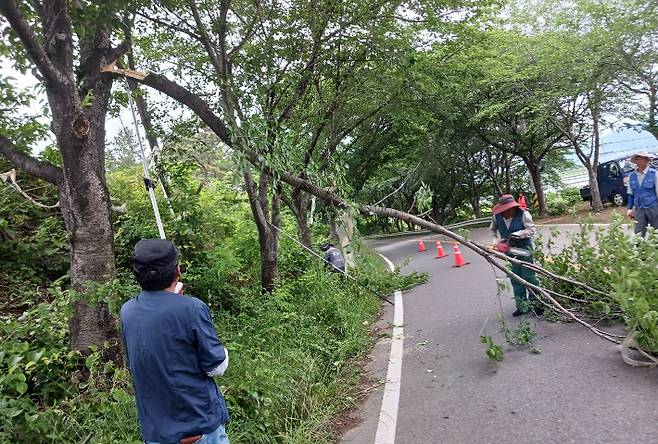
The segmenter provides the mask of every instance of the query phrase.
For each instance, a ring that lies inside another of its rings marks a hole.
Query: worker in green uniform
[[[490,226],[494,248],[499,251],[504,252],[509,256],[533,264],[532,248],[533,250],[532,238],[535,232],[535,225],[529,212],[521,208],[512,195],[502,195],[492,210],[493,216]],[[519,316],[527,313],[534,309],[540,310],[539,305],[535,304],[536,300],[534,293],[519,282],[511,278],[516,307],[513,316]],[[519,264],[512,264],[512,272],[531,284],[540,285],[534,271]]]

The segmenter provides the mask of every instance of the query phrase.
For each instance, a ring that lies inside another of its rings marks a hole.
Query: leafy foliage
[[[231,352],[231,368],[225,377],[217,380],[225,394],[233,419],[228,431],[235,442],[330,442],[333,416],[356,401],[350,388],[359,378],[357,361],[368,351],[372,338],[368,328],[380,307],[380,300],[363,288],[326,271],[319,262],[285,237],[280,248],[281,274],[274,293],[263,295],[259,286],[257,233],[250,221],[245,195],[234,184],[234,176],[217,161],[215,172],[207,176],[196,162],[165,157],[161,166],[171,188],[170,201],[174,214],[169,214],[167,201],[159,194],[167,234],[180,247],[187,293],[205,299],[211,308],[218,332]],[[11,242],[0,244],[0,248],[19,248],[6,266],[13,268],[11,299],[5,303],[0,321],[0,418],[0,441],[57,442],[86,441],[96,443],[139,442],[140,437],[130,378],[120,363],[107,361],[105,348],[98,349],[86,357],[68,349],[71,300],[83,296],[68,288],[66,276],[67,241],[59,218],[25,204],[8,188],[0,197],[11,203],[12,214],[4,214],[3,231],[12,235]],[[138,291],[129,271],[130,252],[137,239],[156,235],[151,207],[145,193],[139,167],[119,167],[109,175],[113,198],[125,205],[125,213],[115,213],[115,245],[119,274],[109,283],[92,285],[84,296],[91,303],[105,302],[115,315],[122,303]],[[386,272],[382,260],[357,242],[354,246],[359,264],[352,274],[371,288],[385,293],[425,281],[421,275],[402,276]],[[285,215],[283,229],[292,234],[296,230],[291,215]],[[320,224],[316,229],[326,232],[327,227]],[[47,270],[58,263],[59,271]]]
[[[545,241],[550,253],[546,255],[540,254],[540,260],[545,267],[557,274],[573,278],[598,289],[610,291],[610,298],[604,298],[581,289],[571,288],[568,283],[558,284],[545,282],[550,288],[568,294],[584,302],[570,301],[562,301],[566,306],[578,309],[598,318],[607,319],[621,319],[643,348],[653,353],[658,353],[658,280],[658,253],[656,249],[658,238],[654,231],[644,240],[630,234],[622,218],[617,216],[612,225],[605,228],[586,225],[581,226],[580,232],[572,236],[570,245],[558,252],[552,252],[553,236]]]
[[[496,363],[501,362],[504,358],[504,352],[502,347],[494,342],[491,336],[480,336],[480,342],[486,346],[486,352],[485,350],[486,355],[492,362]]]
[[[563,188],[557,191],[547,193],[547,202],[549,209],[549,215],[559,215],[563,214],[569,210],[574,208],[582,202],[582,199],[578,188],[571,187],[569,188]]]

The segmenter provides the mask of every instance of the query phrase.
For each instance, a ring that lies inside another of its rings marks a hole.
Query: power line
[[[619,153],[634,151],[646,150],[653,149],[658,149],[658,145],[645,145],[647,146],[635,147],[631,148],[614,150],[612,151],[600,152],[599,155],[603,155]]]
[[[601,145],[618,144],[625,143],[642,140],[651,140],[655,138],[651,137],[644,136],[642,137],[641,137],[616,141],[603,142],[599,144]]]

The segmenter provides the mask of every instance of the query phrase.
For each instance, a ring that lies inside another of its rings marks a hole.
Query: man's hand
[[[628,209],[627,211],[627,215],[629,218],[630,219],[634,219],[635,217],[634,210],[632,209]]]

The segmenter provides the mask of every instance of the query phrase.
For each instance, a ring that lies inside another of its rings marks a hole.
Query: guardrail
[[[473,227],[488,226],[492,219],[491,217],[485,217],[483,218],[469,220],[449,225],[446,226],[446,228],[451,229],[457,229],[462,228]]]
[[[444,226],[446,228],[450,230],[464,228],[474,228],[486,226],[491,222],[491,216],[482,218],[464,221]],[[372,240],[373,239],[383,239],[396,237],[420,235],[425,235],[433,232],[429,230],[412,230],[414,231],[409,231],[394,233],[384,234],[365,236],[364,239]]]

